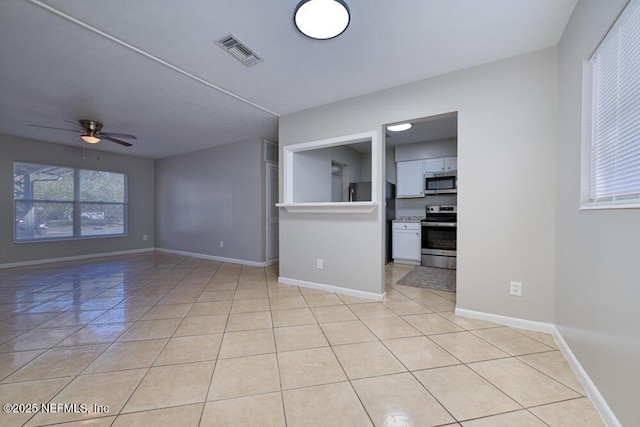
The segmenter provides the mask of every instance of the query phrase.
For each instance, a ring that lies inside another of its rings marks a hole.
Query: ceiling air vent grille
[[[234,36],[230,34],[230,35],[224,37],[215,43],[232,55],[242,63],[247,66],[252,66],[264,60],[260,57],[243,43]]]

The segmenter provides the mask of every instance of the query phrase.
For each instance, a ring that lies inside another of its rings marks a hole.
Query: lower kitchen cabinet
[[[393,245],[392,244],[394,262],[399,263],[419,265],[421,254],[421,224],[414,222],[394,222],[392,235]]]

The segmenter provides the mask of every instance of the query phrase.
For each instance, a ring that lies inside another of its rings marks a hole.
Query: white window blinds
[[[609,32],[590,60],[592,68],[592,127],[590,159],[590,204],[595,205],[640,202],[640,0],[632,0]]]

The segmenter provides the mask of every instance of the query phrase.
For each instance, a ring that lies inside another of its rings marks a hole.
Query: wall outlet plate
[[[321,259],[317,259],[316,264],[317,269],[323,269],[323,260]]]
[[[522,296],[522,284],[521,282],[511,281],[510,284],[510,295],[515,296]]]
[[[220,241],[219,246],[221,248],[225,247],[224,246],[224,242],[222,241]]]

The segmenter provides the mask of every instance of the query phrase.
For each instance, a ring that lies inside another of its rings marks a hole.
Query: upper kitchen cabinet
[[[452,157],[429,158],[424,160],[423,168],[425,174],[452,172],[457,170],[457,156],[450,156]]]
[[[423,168],[423,160],[415,160],[411,161],[403,161],[397,163],[397,198],[417,198],[424,197],[424,186],[425,184]]]

